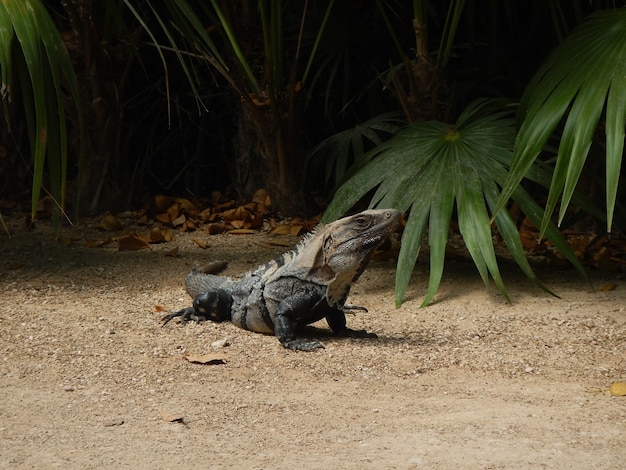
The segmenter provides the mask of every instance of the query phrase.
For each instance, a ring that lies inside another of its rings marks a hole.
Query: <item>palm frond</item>
[[[383,143],[385,139],[396,133],[404,123],[399,113],[386,113],[374,117],[354,127],[328,137],[313,148],[309,155],[309,160],[315,163],[325,162],[325,182],[334,188],[346,177],[347,171],[351,163],[358,162],[368,150]]]
[[[563,220],[587,156],[594,135],[604,110],[606,127],[606,185],[607,229],[611,230],[624,146],[626,103],[626,9],[598,12],[583,22],[551,55],[538,71],[524,93],[519,110],[520,127],[510,174],[503,189],[497,206],[498,210],[503,207],[548,141],[558,124],[567,116],[561,138],[556,165],[541,227],[543,233],[562,195],[558,223]]]
[[[31,206],[32,217],[34,218],[42,185],[46,159],[48,164],[51,186],[51,193],[57,202],[60,210],[64,209],[67,165],[67,136],[64,89],[68,90],[75,106],[80,107],[79,91],[72,64],[62,39],[46,8],[39,0],[8,0],[0,3],[0,67],[2,71],[2,99],[10,98],[13,92],[12,81],[17,78],[25,85],[21,89],[23,102],[28,123],[34,161]],[[19,77],[13,75],[16,70]]]
[[[448,234],[455,200],[460,232],[471,256],[486,286],[493,280],[505,298],[509,299],[499,270],[493,244],[490,218],[499,196],[499,188],[508,178],[507,163],[511,162],[515,131],[514,122],[508,111],[500,110],[492,100],[477,100],[467,107],[455,124],[447,124],[436,121],[416,122],[363,157],[366,162],[340,187],[325,214],[323,222],[339,217],[370,191],[376,190],[369,205],[380,207],[393,207],[410,213],[403,235],[396,277],[396,305],[401,304],[418,255],[423,234],[429,224],[430,272],[428,290],[422,304],[427,305],[433,298],[438,289],[443,271]],[[511,254],[524,273],[540,288],[551,293],[537,278],[527,260],[515,224],[508,211],[501,210],[495,218],[495,223]],[[525,191],[519,186],[511,196],[534,223],[542,219],[541,211]],[[562,251],[565,257],[583,273],[583,268],[571,249],[554,226],[550,225],[546,233],[549,240]]]

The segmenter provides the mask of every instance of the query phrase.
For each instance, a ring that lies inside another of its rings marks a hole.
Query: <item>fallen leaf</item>
[[[107,214],[102,218],[98,224],[94,225],[94,228],[105,231],[117,231],[123,228],[121,223],[115,216],[111,214]]]
[[[192,241],[199,247],[203,249],[206,249],[208,246],[209,245],[207,240],[196,238],[192,239]]]
[[[165,224],[169,224],[171,220],[170,217],[170,216],[167,212],[163,212],[155,215],[155,218],[160,222]]]
[[[609,390],[612,396],[626,396],[626,382],[614,382],[610,385]]]
[[[154,311],[157,312],[164,312],[166,310],[165,307],[164,307],[160,305],[155,305],[154,307]]]
[[[178,198],[174,200],[179,204],[181,210],[188,215],[194,217],[196,216],[198,212],[194,204],[190,201],[187,199],[182,198]]]
[[[164,239],[163,234],[161,230],[158,226],[154,226],[151,230],[149,236],[149,238],[151,243],[158,243],[164,241]]]
[[[266,207],[271,206],[271,200],[268,192],[264,189],[258,189],[255,193],[252,199],[252,202],[256,203],[261,204]]]
[[[226,224],[217,222],[215,223],[209,223],[206,229],[209,234],[212,235],[218,234],[226,232],[230,229],[233,228],[228,224]]]
[[[210,221],[214,219],[218,215],[214,213],[213,212],[211,208],[207,208],[198,214],[199,219],[206,222],[206,221]]]
[[[149,248],[149,242],[135,234],[123,237],[118,240],[118,251],[135,250],[139,250],[145,248]]]
[[[269,233],[275,235],[290,235],[291,233],[291,227],[287,224],[278,224],[280,225],[276,225],[270,229]]]
[[[113,242],[113,240],[111,237],[107,237],[106,239],[95,241],[89,239],[85,239],[85,242],[86,246],[92,248],[97,247],[101,247],[109,244]]]
[[[600,287],[600,290],[606,292],[615,290],[617,284],[609,282],[604,284]]]
[[[171,219],[171,224],[176,227],[185,224],[185,223],[187,219],[185,215],[183,214],[181,214],[181,215]]]
[[[114,426],[118,426],[124,424],[124,419],[119,418],[121,419],[116,419],[106,420],[102,422],[103,426],[108,427]]]
[[[186,232],[191,231],[195,231],[197,228],[196,224],[190,219],[186,219],[181,228],[181,231]]]
[[[225,363],[227,359],[227,355],[223,354],[214,353],[210,354],[197,354],[192,353],[181,356],[186,360],[193,363],[204,364],[213,364],[211,365],[221,364]]]
[[[161,229],[161,233],[163,234],[163,240],[166,242],[171,242],[173,238],[171,233],[167,227]]]
[[[168,257],[178,257],[178,247],[176,247],[166,253],[165,256]]]
[[[184,415],[183,415],[179,413],[173,413],[165,410],[161,410],[160,415],[163,420],[167,422],[181,422],[181,424],[184,420]]]
[[[232,229],[234,230],[230,230],[226,233],[237,235],[246,234],[254,234],[258,232],[256,230],[248,229]]]
[[[170,196],[162,195],[157,195],[154,200],[155,204],[156,207],[159,212],[163,212],[167,210],[174,203],[174,199]]]

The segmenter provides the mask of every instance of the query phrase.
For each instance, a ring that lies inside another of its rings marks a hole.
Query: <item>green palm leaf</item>
[[[40,0],[7,0],[0,3],[0,68],[2,72],[2,90],[4,99],[13,92],[12,83],[17,77],[22,83],[31,85],[21,88],[33,151],[34,165],[31,210],[34,218],[42,184],[46,157],[49,171],[52,195],[57,201],[59,207],[63,210],[67,164],[67,132],[65,118],[65,98],[63,94],[64,89],[69,90],[75,106],[80,107],[78,87],[72,64],[64,44],[54,23]]]
[[[364,156],[364,162],[338,190],[324,217],[324,222],[339,217],[370,191],[375,190],[370,206],[393,207],[402,211],[411,210],[404,232],[396,277],[396,304],[401,305],[419,250],[423,234],[429,223],[430,275],[428,289],[422,305],[427,305],[437,292],[443,271],[448,233],[455,201],[458,217],[459,229],[470,254],[486,286],[489,287],[491,277],[504,297],[509,299],[498,266],[492,239],[490,216],[500,195],[498,188],[507,180],[515,134],[514,122],[509,112],[499,110],[493,101],[476,100],[464,111],[455,124],[445,124],[437,121],[417,122]],[[525,256],[516,226],[509,213],[503,210],[495,216],[495,223],[515,261],[532,281],[543,290],[551,293],[536,277]],[[511,196],[534,223],[540,223],[543,213],[526,192],[519,186]],[[568,245],[553,225],[549,225],[546,234],[555,246],[584,274],[583,268]]]
[[[579,26],[552,54],[535,75],[525,92],[520,106],[519,115],[522,120],[510,174],[498,203],[498,209],[502,208],[529,169],[562,119],[567,114],[545,212],[541,226],[543,233],[562,193],[559,222],[563,219],[586,159],[593,138],[604,108],[606,125],[606,184],[607,228],[611,229],[624,145],[626,101],[626,9],[596,13]]]
[[[333,187],[345,178],[349,165],[352,160],[360,161],[368,148],[383,144],[383,136],[394,135],[404,122],[398,113],[386,113],[374,117],[354,127],[333,135],[321,142],[312,149],[308,160],[318,163],[325,162],[325,180]]]

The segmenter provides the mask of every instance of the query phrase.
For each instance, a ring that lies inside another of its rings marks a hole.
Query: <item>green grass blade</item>
[[[230,46],[237,59],[238,64],[241,68],[249,84],[256,95],[260,95],[260,88],[255,76],[254,75],[240,46],[236,36],[229,22],[222,11],[220,6],[217,0],[211,0],[211,3],[227,38]]]

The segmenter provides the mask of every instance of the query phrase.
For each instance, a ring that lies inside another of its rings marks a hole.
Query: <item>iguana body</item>
[[[180,316],[182,321],[197,320],[229,321],[242,328],[261,333],[274,333],[283,346],[296,350],[310,350],[323,347],[320,342],[295,338],[295,329],[325,318],[335,334],[344,336],[375,337],[364,330],[352,330],[346,327],[345,310],[358,308],[345,305],[352,284],[362,274],[375,250],[399,224],[401,213],[396,210],[369,210],[319,227],[309,235],[293,250],[235,279],[209,274],[194,269],[187,275],[184,287],[194,300],[192,306],[163,317],[164,324],[173,318]]]

